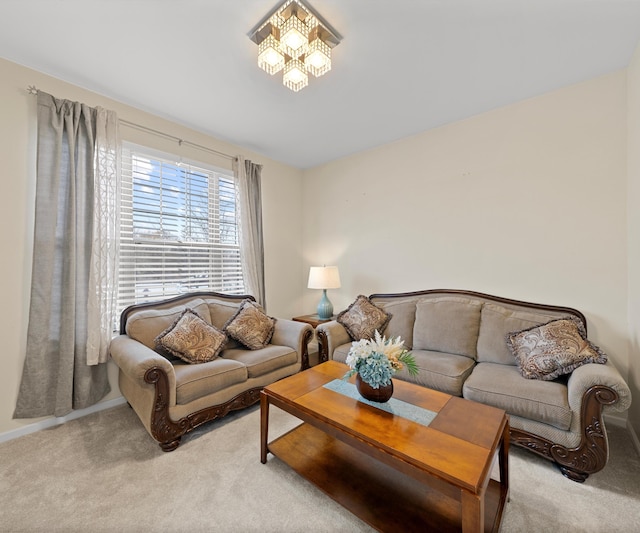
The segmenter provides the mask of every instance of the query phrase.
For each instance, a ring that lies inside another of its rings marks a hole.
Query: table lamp
[[[326,294],[326,290],[340,288],[340,280],[338,266],[323,266],[321,267],[310,267],[308,283],[308,288],[313,289],[322,289],[323,293],[317,307],[317,314],[320,319],[330,319],[333,314],[333,307]]]

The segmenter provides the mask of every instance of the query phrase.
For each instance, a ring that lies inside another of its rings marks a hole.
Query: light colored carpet
[[[0,532],[200,532],[365,532],[371,529],[273,457],[263,466],[259,460],[259,410],[257,405],[205,426],[183,439],[183,443],[175,452],[165,453],[152,441],[129,406],[122,406],[0,444]],[[553,465],[522,450],[511,447],[511,501],[507,504],[501,532],[640,532],[640,460],[625,430],[614,427],[608,429],[611,437],[611,459],[604,471],[590,477],[584,485],[565,479]],[[298,421],[272,406],[271,410],[270,439],[296,425]]]

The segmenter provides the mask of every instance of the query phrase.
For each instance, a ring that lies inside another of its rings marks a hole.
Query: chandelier
[[[331,49],[340,42],[341,37],[321,16],[302,0],[285,0],[264,17],[248,35],[258,46],[258,66],[271,75],[283,71],[283,85],[296,92],[307,86],[310,74],[316,77],[323,75],[331,69]]]

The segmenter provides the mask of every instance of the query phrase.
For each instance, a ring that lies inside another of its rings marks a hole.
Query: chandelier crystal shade
[[[277,6],[259,22],[248,35],[258,46],[258,66],[271,75],[283,71],[283,85],[296,92],[308,85],[309,74],[318,77],[331,70],[331,50],[340,42],[341,37],[327,22],[302,0],[286,0]]]
[[[298,59],[292,59],[285,64],[283,78],[284,85],[295,92],[296,92],[308,85],[308,76],[304,64]]]
[[[258,60],[258,65],[269,74],[275,74],[284,68],[285,62],[285,57],[281,50],[279,41],[272,35],[268,35],[259,45]]]
[[[308,47],[308,42],[309,30],[305,23],[300,20],[296,15],[291,15],[284,23],[280,29],[281,37],[280,42],[285,53],[294,59],[298,59],[302,55],[306,54]]]
[[[308,44],[308,50],[305,56],[304,62],[305,66],[310,73],[317,77],[322,75],[331,69],[331,48],[319,38],[317,38]]]

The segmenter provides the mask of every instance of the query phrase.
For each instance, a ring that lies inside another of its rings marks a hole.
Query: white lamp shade
[[[325,266],[321,267],[310,267],[308,283],[308,288],[313,289],[335,289],[340,288],[340,280],[338,268],[337,266]]]

